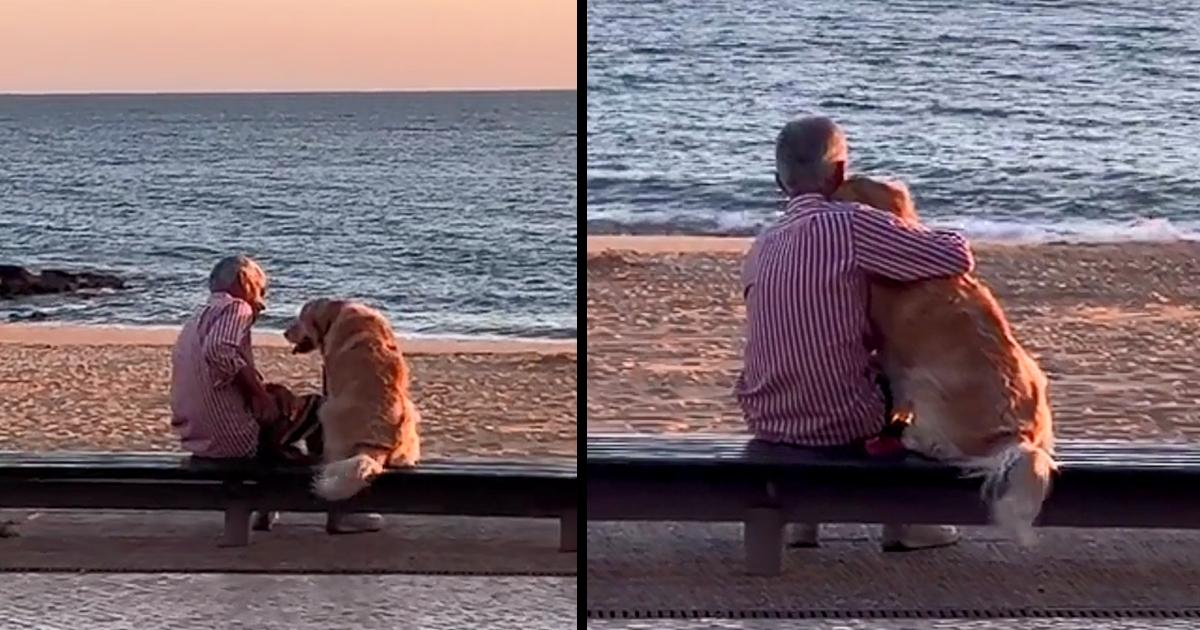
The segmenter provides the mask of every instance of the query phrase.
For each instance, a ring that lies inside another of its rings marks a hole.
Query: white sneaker
[[[253,531],[270,531],[275,523],[279,520],[280,515],[279,512],[266,512],[260,511],[255,514],[252,526]]]
[[[326,531],[330,534],[347,534],[373,532],[379,531],[383,524],[383,518],[380,514],[372,513],[330,513],[327,519]]]
[[[819,546],[819,531],[820,525],[812,523],[791,524],[791,537],[787,547],[792,548],[813,548]]]
[[[930,525],[884,525],[882,532],[882,545],[884,551],[909,551],[949,546],[957,543],[960,537],[956,528],[952,526]]]

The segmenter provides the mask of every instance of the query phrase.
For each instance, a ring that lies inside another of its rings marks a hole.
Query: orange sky
[[[577,4],[575,0],[0,0],[0,92],[132,92],[484,89],[577,88]]]

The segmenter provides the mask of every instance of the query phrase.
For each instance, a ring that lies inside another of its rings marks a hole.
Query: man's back
[[[870,362],[867,346],[869,333],[867,277],[855,265],[849,206],[813,197],[791,204],[781,221],[757,237],[743,268],[743,287],[747,313],[745,365],[737,384],[737,396],[751,429],[761,437],[778,441],[818,446],[850,443],[876,433],[883,423],[884,407],[881,391],[874,385],[875,369]]]
[[[871,355],[871,327],[868,316],[869,273],[901,281],[966,272],[973,264],[964,240],[957,235],[901,225],[892,217],[863,206],[828,201],[818,194],[793,197],[782,220],[758,236],[746,259],[742,275],[747,318],[744,367],[736,385],[736,394],[751,430],[762,439],[812,446],[848,445],[877,433],[884,426],[885,407]]]
[[[242,396],[233,385],[233,374],[244,365],[254,365],[249,336],[249,326],[252,316],[249,305],[224,293],[214,293],[209,302],[202,306],[184,325],[173,349],[170,400],[173,427],[180,436],[182,448],[198,455],[213,457],[249,457],[257,451],[258,425]]]

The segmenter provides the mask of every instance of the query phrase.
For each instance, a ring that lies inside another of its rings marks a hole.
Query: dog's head
[[[878,180],[862,175],[852,175],[844,181],[834,193],[833,198],[837,200],[860,203],[892,214],[909,223],[917,223],[918,217],[909,190],[904,184],[899,182]]]
[[[341,300],[333,300],[321,298],[310,301],[304,304],[298,316],[284,332],[285,339],[293,345],[293,353],[306,353],[323,347],[324,340],[333,324],[348,302]]]

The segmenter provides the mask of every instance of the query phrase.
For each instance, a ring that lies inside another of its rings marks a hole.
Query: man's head
[[[848,151],[845,135],[838,125],[829,118],[821,116],[809,116],[795,119],[787,123],[776,137],[776,182],[789,198],[806,193],[817,193],[828,197],[840,186],[845,176]]]
[[[265,299],[267,287],[267,276],[260,266],[252,259],[242,254],[221,259],[215,266],[209,276],[209,288],[211,292],[223,292],[250,303],[256,315],[265,310]]]

